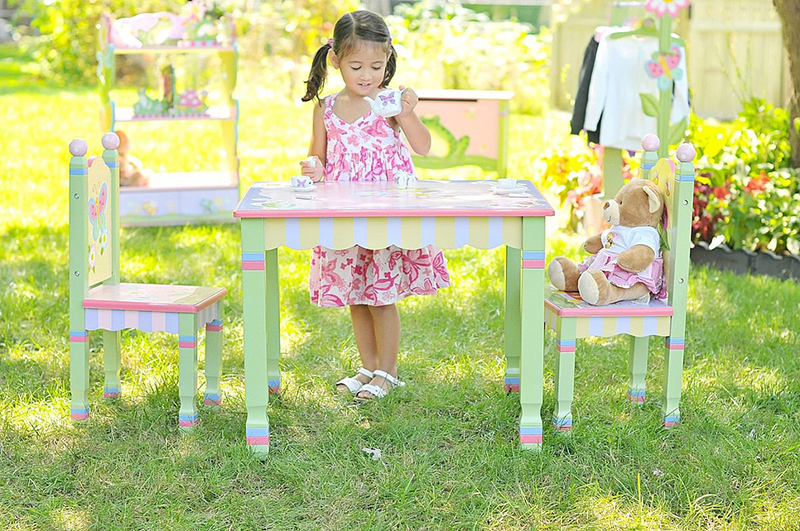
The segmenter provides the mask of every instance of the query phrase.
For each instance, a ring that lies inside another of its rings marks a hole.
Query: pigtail
[[[319,102],[319,95],[324,87],[327,75],[327,56],[328,52],[333,46],[329,43],[325,43],[316,53],[313,59],[309,77],[305,82],[307,86],[307,92],[301,99],[303,102],[315,99]]]
[[[383,82],[382,80],[381,88],[388,87],[395,73],[396,69],[396,52],[392,44],[390,38],[389,53],[389,58],[388,56]]]

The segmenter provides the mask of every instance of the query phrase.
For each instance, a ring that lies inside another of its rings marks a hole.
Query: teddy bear
[[[554,257],[548,265],[548,277],[555,288],[564,291],[578,291],[583,300],[592,305],[605,305],[625,300],[637,300],[645,297],[666,298],[666,288],[663,276],[664,263],[661,254],[658,227],[664,211],[664,196],[656,184],[647,179],[633,179],[622,187],[613,199],[606,202],[603,207],[603,217],[612,226],[584,241],[583,249],[591,255],[578,264],[562,256]]]
[[[115,131],[120,140],[118,149],[119,157],[119,170],[120,186],[148,186],[152,170],[144,169],[142,162],[136,157],[127,153],[130,151],[130,141],[126,134],[120,130]]]

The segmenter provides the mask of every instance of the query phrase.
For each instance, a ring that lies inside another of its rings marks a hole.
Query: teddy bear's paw
[[[603,304],[608,295],[608,281],[601,271],[593,270],[588,270],[581,274],[578,283],[578,290],[583,300],[588,303],[594,305]]]
[[[561,291],[577,291],[578,287],[578,280],[579,274],[576,265],[568,259],[563,257],[556,257],[548,264],[548,277],[555,288]]]

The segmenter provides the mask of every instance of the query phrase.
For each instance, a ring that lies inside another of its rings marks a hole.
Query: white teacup
[[[382,91],[377,94],[375,99],[364,97],[364,100],[368,102],[376,114],[386,117],[392,117],[398,115],[403,110],[402,103],[402,91],[393,89],[388,89]]]
[[[503,189],[514,189],[517,184],[517,180],[508,178],[497,179],[497,184],[498,188]]]
[[[416,184],[417,178],[414,174],[402,171],[397,171],[394,176],[396,187],[400,189],[414,188]]]
[[[302,175],[298,176],[291,176],[291,183],[294,188],[306,188],[312,186],[312,181],[309,177]]]

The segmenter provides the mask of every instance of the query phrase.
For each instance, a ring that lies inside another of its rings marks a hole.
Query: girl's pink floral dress
[[[443,253],[432,246],[414,250],[404,250],[395,246],[377,250],[371,250],[358,246],[341,250],[332,250],[317,245],[312,253],[309,288],[312,303],[325,307],[342,307],[348,305],[364,305],[381,306],[395,303],[411,295],[435,294],[438,289],[449,287],[449,275]],[[327,133],[327,147],[325,172],[327,181],[381,181],[394,180],[395,171],[415,172],[410,155],[398,132],[391,127],[385,118],[376,114],[371,110],[352,124],[345,122],[332,111],[337,94],[324,99],[325,108],[323,118]]]

